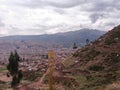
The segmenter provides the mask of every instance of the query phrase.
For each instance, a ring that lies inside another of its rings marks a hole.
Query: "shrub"
[[[120,62],[120,55],[117,53],[112,53],[108,55],[107,56],[105,59],[105,60],[110,62],[111,63],[116,63]]]
[[[101,71],[105,68],[103,66],[99,66],[96,65],[89,67],[89,70],[96,71]]]
[[[113,43],[115,43],[117,42],[113,39],[106,39],[105,42],[106,45],[109,45]]]
[[[101,53],[100,52],[93,49],[88,52],[87,53],[85,56],[85,60],[87,61],[95,59],[93,58],[97,56]]]

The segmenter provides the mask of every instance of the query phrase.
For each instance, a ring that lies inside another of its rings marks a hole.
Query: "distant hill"
[[[30,40],[29,41],[46,42],[51,43],[49,44],[55,43],[63,45],[63,47],[70,47],[72,46],[74,42],[78,44],[78,46],[82,45],[81,46],[85,45],[86,41],[86,39],[90,39],[88,40],[92,41],[96,39],[105,33],[105,31],[96,30],[88,29],[82,29],[77,31],[73,31],[62,33],[52,34],[48,35],[50,34],[40,35],[19,35],[13,36],[1,37],[0,40],[10,40],[8,41],[12,40],[16,41],[17,40],[26,41]]]
[[[47,53],[48,50],[51,49],[55,50],[56,51],[61,48],[68,48],[72,47],[74,42],[78,45],[76,46],[83,46],[86,42],[87,37],[90,41],[92,41],[96,39],[100,36],[104,34],[106,32],[102,31],[86,29],[81,29],[83,30],[74,31],[63,33],[52,34],[48,35],[49,34],[41,35],[18,35],[14,36],[0,37],[0,61],[5,59],[5,58],[7,59],[9,54],[11,53],[9,52],[16,50],[21,54],[23,55],[21,56],[28,55],[28,57],[33,55],[33,54],[35,55]]]
[[[88,45],[87,45],[82,48],[78,50],[69,58],[64,61],[63,62],[64,67],[65,65],[65,70],[70,73],[72,74],[70,75],[77,77],[77,79],[81,86],[80,85],[79,90],[120,90],[117,86],[120,86],[120,84],[115,87],[114,85],[113,87],[113,82],[115,86],[116,83],[120,83],[120,25],[114,28],[110,31],[99,38],[92,43]],[[111,85],[111,89],[105,89],[108,84],[109,87],[109,83]],[[84,81],[83,79],[84,77]]]

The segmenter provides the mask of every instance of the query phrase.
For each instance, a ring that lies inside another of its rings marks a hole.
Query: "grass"
[[[40,72],[38,71],[25,71],[27,72],[23,72],[23,80],[27,80],[33,82],[38,78],[42,77],[41,76]]]
[[[79,84],[79,86],[77,90],[83,90],[79,88],[85,87],[84,86],[87,81],[87,80],[86,76],[82,75],[77,75],[73,77],[77,78],[76,79],[76,80]]]
[[[73,64],[74,64],[75,60],[75,58],[71,56],[69,57],[61,63],[63,63],[63,64],[66,68]]]
[[[96,90],[96,88],[94,87],[88,87],[90,88],[86,87],[84,88],[79,88],[76,90]]]
[[[76,76],[76,80],[78,81],[80,85],[78,89],[77,90],[103,90],[103,84],[104,85],[106,84],[104,84],[106,79],[103,77],[96,76],[92,76],[90,77],[92,78],[88,79],[83,75],[78,75],[80,76]],[[102,89],[101,89],[101,88],[102,88]]]
[[[7,89],[4,88],[2,89],[0,89],[1,90],[14,90],[11,88],[5,88]]]
[[[101,71],[105,68],[104,67],[96,65],[89,67],[90,70],[95,71]]]
[[[80,83],[83,83],[87,80],[85,76],[83,75],[78,75],[80,76],[75,76],[77,81]]]
[[[6,71],[6,67],[1,66],[0,69],[0,73],[4,71],[5,69]]]

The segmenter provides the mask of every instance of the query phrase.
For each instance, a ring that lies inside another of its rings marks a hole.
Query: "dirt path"
[[[41,77],[39,81],[33,83],[28,85],[30,87],[38,87],[43,86],[43,81],[45,77],[49,72],[49,70],[47,70],[45,74]]]
[[[7,75],[7,73],[8,72],[4,71],[0,73],[0,81],[7,82],[8,82],[12,80],[12,77],[7,77],[6,73]]]
[[[63,86],[61,85],[63,84],[59,84],[58,87],[60,90],[65,90]]]
[[[0,75],[0,81],[7,82],[11,81],[12,79],[10,76],[9,78],[5,75]]]
[[[39,88],[43,89],[48,90],[49,86],[48,84],[44,84],[43,82],[46,76],[47,74],[48,76],[49,70],[50,69],[48,69],[45,74],[41,77],[39,81],[33,83],[28,85],[28,87],[33,88],[33,87],[38,88]],[[61,85],[63,84],[59,84],[54,86],[56,87],[60,90],[65,90],[63,86]],[[57,76],[55,75],[60,76],[58,72],[56,71],[54,71],[54,76]]]

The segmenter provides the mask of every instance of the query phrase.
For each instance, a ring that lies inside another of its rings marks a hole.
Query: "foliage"
[[[89,67],[90,70],[97,71],[101,71],[105,68],[104,67],[96,65]]]
[[[110,53],[110,54],[106,56],[105,60],[110,62],[111,63],[116,63],[120,62],[120,54],[116,53]]]
[[[7,69],[4,67],[0,67],[0,72],[2,72]]]
[[[78,75],[80,76],[76,76],[76,80],[80,83],[84,83],[87,79],[85,75]]]
[[[89,39],[86,39],[86,45],[90,44],[89,43]]]
[[[75,42],[73,45],[73,49],[77,49],[78,48]]]
[[[77,50],[74,54],[73,52],[73,57],[81,57],[83,52],[85,52],[89,50],[90,49],[86,46],[82,48],[83,49]]]
[[[22,78],[22,72],[23,71],[19,70],[19,64],[20,58],[16,50],[15,50],[14,54],[12,51],[11,53],[8,60],[9,60],[9,62],[7,66],[7,68],[9,72],[7,75],[7,76],[11,75],[12,77],[11,87],[15,87],[16,85],[20,83],[20,81]]]
[[[120,40],[120,32],[119,28],[115,28],[115,30],[111,33],[113,34],[109,34],[111,35],[107,38],[106,37],[105,44],[108,45],[109,45],[113,43],[117,43],[115,42]]]
[[[64,61],[61,63],[65,66],[64,67],[68,68],[69,66],[74,64],[75,60],[75,58],[70,56],[71,57],[69,57]]]
[[[113,39],[106,39],[105,42],[106,45],[109,45],[113,43],[115,43],[117,42]]]
[[[24,80],[35,81],[38,77],[42,77],[41,76],[40,72],[36,71],[27,71],[23,73],[24,77],[23,78]]]
[[[99,55],[100,53],[100,52],[93,49],[89,50],[88,53],[87,51],[85,56],[84,56],[86,61],[93,60],[94,58],[95,57]]]

